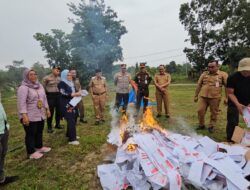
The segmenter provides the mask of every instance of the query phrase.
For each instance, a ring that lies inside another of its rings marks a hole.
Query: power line
[[[177,51],[183,48],[178,48],[176,49],[171,49],[163,51],[151,53],[137,56],[135,56],[124,58],[124,60],[131,59],[139,58],[155,55],[162,54],[168,52],[172,52]]]
[[[173,58],[176,57],[180,57],[186,54],[177,54],[179,55],[175,55],[161,58],[153,60],[149,60],[148,62],[156,62],[161,61],[167,59]]]

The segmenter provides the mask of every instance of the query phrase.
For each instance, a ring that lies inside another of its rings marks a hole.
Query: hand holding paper
[[[244,121],[249,129],[250,127],[250,107],[245,107],[247,108],[243,109],[242,114],[243,112],[243,117]]]

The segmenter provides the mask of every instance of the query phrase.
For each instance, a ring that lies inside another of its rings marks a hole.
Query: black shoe
[[[155,117],[160,118],[161,116],[161,114],[157,114],[157,116]]]
[[[204,124],[203,126],[199,126],[195,129],[198,130],[204,130],[205,128]]]
[[[88,123],[87,120],[82,119],[78,120],[82,123]]]
[[[208,130],[209,133],[213,133],[214,132],[214,128],[213,127],[209,127]]]
[[[95,125],[99,125],[100,123],[100,121],[96,121],[95,124]]]
[[[55,131],[51,128],[49,128],[47,132],[49,133],[53,133]]]
[[[0,186],[3,186],[10,183],[17,181],[19,178],[18,176],[9,176],[5,177],[5,179],[1,184],[0,182]]]
[[[168,115],[164,116],[167,118],[170,118],[170,116]]]
[[[58,129],[62,129],[64,128],[60,125],[56,125],[55,128]]]

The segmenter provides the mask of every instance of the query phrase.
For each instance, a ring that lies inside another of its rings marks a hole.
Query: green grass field
[[[109,114],[109,105],[114,99],[114,91],[109,92],[109,101],[106,108],[106,123],[98,126],[93,125],[95,121],[91,98],[84,99],[88,124],[77,124],[77,135],[80,136],[80,146],[76,146],[68,145],[65,135],[65,129],[61,130],[57,130],[52,134],[48,134],[46,126],[44,132],[44,145],[52,147],[52,151],[48,153],[40,160],[28,160],[24,144],[24,131],[17,118],[16,103],[16,97],[5,96],[2,101],[8,116],[9,122],[11,126],[9,142],[9,151],[6,159],[6,163],[5,167],[7,175],[20,175],[20,180],[3,188],[7,190],[20,189],[24,190],[43,189],[53,190],[68,189],[96,190],[101,189],[96,172],[96,166],[102,162],[103,157],[106,153],[105,148],[106,139],[110,129],[111,116]],[[193,101],[195,85],[186,85],[172,85],[170,88],[171,114],[171,118],[167,119],[163,117],[158,120],[162,127],[183,134],[196,135],[195,130],[197,126],[197,115],[196,111],[197,105]],[[210,134],[205,130],[200,133],[200,135],[207,135],[217,141],[225,141],[226,137],[225,129],[226,123],[226,106],[220,105],[221,111],[219,115],[218,123],[214,133]],[[154,100],[154,87],[152,86],[150,90],[150,97]],[[208,111],[206,121],[208,122],[210,113]],[[153,107],[155,114],[156,109]],[[66,126],[64,122],[62,123]]]

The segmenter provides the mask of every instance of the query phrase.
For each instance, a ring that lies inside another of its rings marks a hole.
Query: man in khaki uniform
[[[161,117],[162,109],[162,101],[164,104],[165,111],[165,115],[168,119],[170,117],[169,110],[169,98],[168,87],[171,82],[171,78],[170,74],[166,73],[165,70],[164,65],[161,65],[158,67],[159,73],[155,74],[154,79],[156,89],[155,96],[156,94],[157,108],[157,112],[158,112],[157,116],[158,118]]]
[[[76,77],[77,75],[77,73],[75,69],[71,69],[73,70],[70,70],[70,72],[72,75],[73,81],[76,89],[76,93],[77,92],[81,91],[81,85],[79,80],[80,79]],[[79,109],[80,121],[82,123],[87,123],[87,122],[84,117],[85,117],[84,111],[85,112],[83,101],[82,99],[77,105],[78,109]]]
[[[60,67],[55,65],[52,68],[52,73],[48,75],[43,78],[43,85],[46,92],[47,100],[48,102],[51,115],[47,120],[48,133],[53,133],[52,124],[53,117],[54,113],[54,109],[56,112],[56,123],[55,128],[60,129],[62,129],[62,127],[60,124],[60,118],[61,120],[60,113],[60,94],[58,89],[58,85],[60,81],[60,76],[59,78],[60,72]]]
[[[219,106],[222,94],[222,86],[226,87],[227,79],[228,75],[223,72],[219,71],[219,68],[218,61],[213,61],[208,63],[208,71],[203,72],[198,81],[198,83],[196,89],[194,98],[194,102],[198,102],[198,115],[199,125],[197,129],[198,130],[206,129],[205,128],[205,116],[207,108],[210,107],[211,116],[210,117],[210,121],[208,129],[209,132],[212,133],[216,124]],[[198,97],[199,94],[199,99]]]
[[[105,77],[103,77],[100,69],[96,69],[96,76],[92,78],[89,84],[89,87],[90,93],[92,97],[95,112],[96,120],[95,124],[97,125],[101,122],[105,122],[104,116],[104,112],[105,104],[107,97],[107,85]]]

